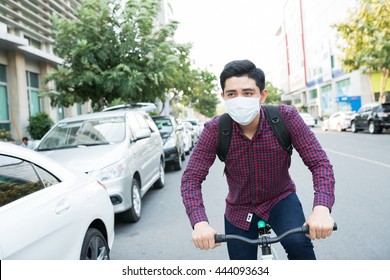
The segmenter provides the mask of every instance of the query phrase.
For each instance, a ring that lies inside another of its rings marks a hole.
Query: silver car
[[[42,139],[36,151],[40,152],[70,168],[80,170],[95,177],[104,183],[114,206],[115,213],[119,213],[124,222],[137,222],[141,216],[141,199],[151,187],[160,188],[164,187],[165,176],[164,171],[165,163],[162,139],[157,127],[148,114],[140,110],[133,110],[121,110],[88,114],[64,119],[57,123]]]

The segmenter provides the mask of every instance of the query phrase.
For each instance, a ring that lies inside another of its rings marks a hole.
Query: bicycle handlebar
[[[302,227],[295,228],[288,231],[278,236],[274,237],[261,237],[257,239],[248,239],[248,238],[237,235],[233,235],[217,234],[215,236],[215,242],[218,243],[225,242],[229,240],[238,240],[249,244],[258,245],[266,245],[275,243],[279,242],[284,238],[292,234],[300,233],[304,234],[308,234],[309,232],[309,226],[300,226]],[[337,224],[335,223],[334,222],[333,231],[337,230]]]

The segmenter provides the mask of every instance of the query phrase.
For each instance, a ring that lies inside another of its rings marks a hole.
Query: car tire
[[[370,121],[368,127],[369,133],[372,134],[377,134],[381,132],[380,128],[376,127],[373,121]]]
[[[106,239],[102,233],[98,230],[94,228],[89,228],[86,233],[83,242],[80,255],[80,260],[110,260],[110,250]]]
[[[358,131],[356,127],[356,126],[355,122],[351,122],[351,132],[353,133],[357,133]]]
[[[142,202],[141,201],[141,194],[139,184],[139,182],[135,179],[133,177],[130,193],[132,201],[132,207],[124,212],[121,213],[121,217],[122,221],[129,223],[133,223],[139,221],[141,217]]]
[[[174,164],[174,170],[178,171],[182,169],[182,161],[180,155],[178,158],[178,162],[177,160]]]
[[[164,187],[165,183],[165,172],[164,163],[161,159],[159,167],[159,178],[154,184],[154,188],[158,189],[162,189]]]

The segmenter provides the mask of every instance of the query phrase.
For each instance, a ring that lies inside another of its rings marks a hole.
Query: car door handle
[[[64,199],[60,201],[57,205],[55,209],[56,214],[60,215],[61,214],[69,209],[71,205],[69,201],[70,200]]]

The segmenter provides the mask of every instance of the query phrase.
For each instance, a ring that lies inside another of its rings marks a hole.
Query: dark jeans
[[[305,219],[301,204],[296,194],[293,193],[275,205],[271,210],[269,220],[268,222],[271,226],[276,235],[278,235],[290,229],[301,226],[305,223]],[[303,234],[294,234],[282,240],[281,243],[287,254],[288,259],[293,260],[312,260],[316,259],[311,240]],[[258,246],[249,245],[239,241],[228,241],[227,245],[229,256],[231,260],[257,260]],[[233,225],[225,218],[225,234],[235,234],[254,239],[258,238],[258,233],[257,224],[260,218],[254,215],[252,219],[249,231],[238,228]]]

